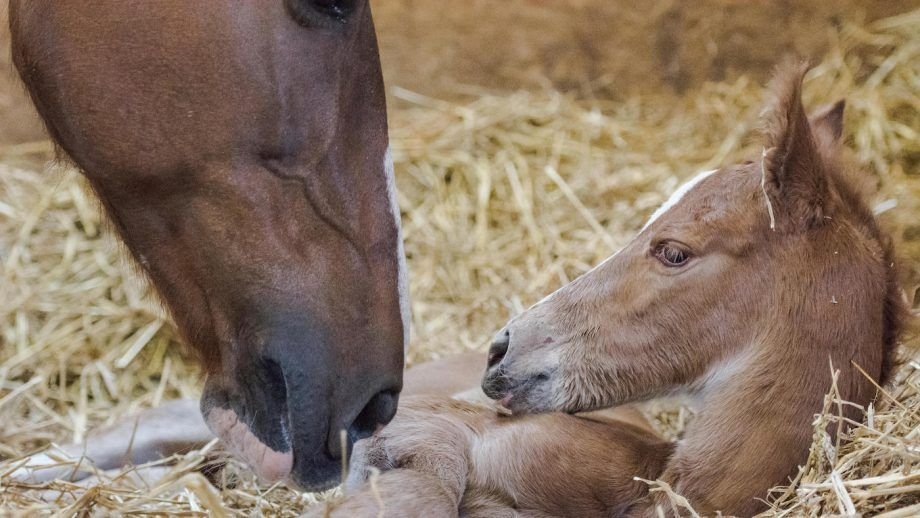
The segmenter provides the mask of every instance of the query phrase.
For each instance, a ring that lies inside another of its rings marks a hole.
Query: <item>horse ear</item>
[[[821,143],[834,145],[840,142],[843,132],[843,127],[845,104],[845,100],[841,99],[830,105],[822,107],[814,112],[810,118],[810,123],[816,137]]]
[[[764,112],[765,136],[763,159],[764,190],[771,203],[776,204],[776,223],[786,229],[804,229],[823,222],[829,197],[829,185],[824,163],[811,124],[802,104],[801,93],[803,78],[809,67],[806,63],[790,61],[779,67],[770,86],[771,98]],[[829,128],[833,131],[834,109],[823,120],[830,124]]]

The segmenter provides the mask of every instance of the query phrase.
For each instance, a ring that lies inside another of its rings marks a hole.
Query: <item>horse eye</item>
[[[333,28],[345,23],[349,15],[353,12],[358,0],[284,0],[285,6],[290,16],[298,23],[303,26],[310,26],[324,28]]]
[[[654,255],[663,265],[670,267],[679,267],[685,265],[689,260],[691,255],[688,251],[676,244],[669,242],[661,242],[654,248]]]

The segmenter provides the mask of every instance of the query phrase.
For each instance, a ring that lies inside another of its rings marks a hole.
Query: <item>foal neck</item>
[[[822,410],[824,398],[832,384],[833,370],[840,370],[837,386],[841,398],[864,407],[875,397],[874,383],[882,376],[886,359],[884,309],[888,295],[886,253],[879,244],[859,238],[860,228],[840,222],[816,234],[803,234],[800,239],[814,242],[785,248],[768,259],[776,274],[772,289],[763,295],[764,307],[758,322],[744,323],[752,327],[751,341],[710,371],[701,389],[702,403],[699,414],[688,428],[663,478],[674,482],[675,489],[706,514],[717,510],[745,516],[761,510],[762,502],[749,498],[751,494],[765,495],[772,485],[794,475],[798,464],[806,457],[812,437],[814,415]],[[857,369],[856,365],[876,379],[870,381]],[[847,417],[855,418],[856,409],[847,407]]]

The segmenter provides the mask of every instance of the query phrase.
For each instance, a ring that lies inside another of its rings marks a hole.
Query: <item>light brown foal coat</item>
[[[406,389],[417,395],[404,397],[395,419],[375,436],[356,445],[346,485],[347,499],[318,505],[307,516],[361,517],[367,516],[410,517],[603,517],[622,514],[647,493],[647,484],[634,478],[655,479],[662,470],[674,447],[654,433],[642,414],[631,406],[578,416],[558,413],[513,417],[504,416],[500,410],[483,399],[470,402],[447,397],[446,389],[468,397],[473,391],[468,390],[486,362],[484,354],[469,353],[413,367],[406,374]]]

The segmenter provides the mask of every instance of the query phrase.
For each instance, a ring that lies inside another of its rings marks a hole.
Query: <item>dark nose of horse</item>
[[[376,431],[390,422],[396,413],[398,402],[398,391],[390,390],[384,390],[374,395],[368,402],[355,419],[348,427],[346,432],[350,443],[352,443],[370,436]],[[341,455],[341,439],[337,439],[336,444],[330,446],[330,452],[337,457]]]
[[[510,343],[510,331],[506,328],[495,335],[489,349],[487,364],[487,369],[490,369],[502,361],[506,354]]]

